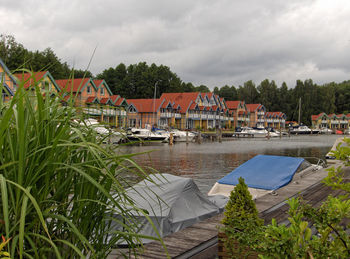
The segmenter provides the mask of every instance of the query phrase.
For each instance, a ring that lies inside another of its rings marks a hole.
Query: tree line
[[[301,121],[306,124],[311,124],[311,115],[323,112],[328,114],[337,113],[337,114],[350,112],[350,80],[339,83],[332,82],[322,85],[317,85],[310,79],[303,81],[298,79],[294,88],[288,87],[284,81],[279,87],[274,80],[265,79],[257,85],[252,80],[246,81],[243,85],[235,86],[226,85],[221,87],[215,86],[213,92],[226,100],[243,100],[247,103],[260,103],[264,105],[268,111],[280,111],[286,114],[288,120],[297,120],[298,116],[298,108],[299,98],[302,98],[301,113]],[[153,98],[155,93],[158,98],[163,92],[210,92],[210,89],[204,85],[195,86],[190,82],[184,82],[176,73],[172,72],[168,66],[154,64],[149,65],[145,62],[138,62],[140,63],[127,65],[121,63],[114,67],[107,68],[95,76],[97,78],[105,80],[114,94],[118,94],[126,98]],[[71,68],[66,62],[62,62],[57,56],[52,49],[48,48],[43,51],[32,51],[28,50],[21,44],[17,42],[13,36],[9,35],[0,35],[0,57],[12,71],[21,68],[26,68],[34,71],[49,70],[55,79],[61,79],[68,78],[73,75],[75,78],[84,77],[94,77],[93,73],[81,69]]]

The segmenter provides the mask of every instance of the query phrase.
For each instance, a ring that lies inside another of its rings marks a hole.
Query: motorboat
[[[319,131],[319,133],[324,134],[332,134],[333,132],[331,129],[327,128],[321,128]]]
[[[139,140],[146,141],[166,141],[168,140],[167,136],[164,136],[160,134],[157,134],[148,129],[140,128],[130,128],[127,132],[126,136],[128,140],[133,141],[141,141]]]
[[[290,127],[290,133],[293,134],[312,134],[312,130],[308,127],[305,125],[296,125],[298,126],[294,126]]]
[[[281,156],[257,155],[240,166],[216,182],[209,192],[208,196],[221,195],[228,197],[237,184],[240,177],[244,178],[244,179],[249,191],[254,199],[258,198],[267,194],[272,193],[278,189],[290,183],[295,175],[304,176],[309,173],[321,169],[322,167],[321,163],[316,164],[312,164],[303,158]]]
[[[209,197],[200,192],[198,187],[192,178],[181,177],[169,174],[152,174],[147,180],[143,180],[126,190],[126,194],[133,202],[135,206],[130,208],[129,212],[135,216],[140,227],[138,233],[143,237],[147,236],[156,238],[163,237],[190,226],[198,222],[218,214],[223,211],[228,199],[224,197]],[[113,221],[111,230],[119,230],[120,226]],[[142,238],[142,243],[147,243],[153,241],[152,239]],[[120,240],[117,245],[122,245],[127,242]],[[136,206],[139,210],[134,210]],[[119,217],[116,213],[115,217]],[[140,210],[145,213],[140,213]]]
[[[260,128],[256,127],[255,128],[247,127],[242,127],[241,130],[240,134],[242,135],[247,134],[245,135],[250,135],[256,138],[277,137],[280,135],[275,132],[270,132],[264,128]]]
[[[177,129],[173,129],[169,132],[172,133],[173,133],[174,141],[177,142],[184,142],[189,141],[189,142],[193,141],[196,135],[194,133],[187,131],[182,131]]]
[[[123,137],[124,137],[122,133],[111,129],[106,128],[104,125],[100,124],[100,123],[98,120],[90,118],[91,119],[86,119],[80,122],[79,124],[81,125],[85,125],[89,128],[93,129],[103,140],[105,142],[107,142],[108,139],[108,142],[113,143],[119,143]]]

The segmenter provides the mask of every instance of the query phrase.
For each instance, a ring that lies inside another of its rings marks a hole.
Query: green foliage
[[[59,59],[51,48],[47,48],[42,51],[31,51],[27,49],[21,44],[17,42],[13,36],[9,35],[1,34],[0,37],[0,57],[11,71],[21,68],[29,69],[34,71],[38,71],[49,70],[52,75],[55,79],[62,79],[69,78],[70,74],[74,71],[74,77],[78,78],[85,74],[85,71],[79,70],[71,69],[66,62],[63,62]],[[90,71],[86,71],[86,77],[93,75]]]
[[[271,224],[258,230],[265,236],[253,248],[263,254],[261,258],[350,258],[350,238],[348,232],[350,226],[349,222],[350,218],[350,202],[349,198],[350,190],[350,185],[343,178],[343,173],[340,167],[328,169],[330,175],[322,181],[336,190],[343,190],[345,194],[337,197],[329,196],[325,202],[318,208],[303,203],[298,199],[293,198],[287,203],[290,205],[289,214],[289,218],[290,226],[281,225],[279,227],[274,219]],[[337,158],[343,160],[346,166],[349,166],[350,144],[350,139],[345,139],[347,145],[342,147],[339,145],[334,153]],[[316,235],[312,235],[311,226],[315,227]]]
[[[225,216],[222,222],[224,226],[221,230],[226,234],[225,245],[226,249],[232,257],[238,255],[242,256],[247,254],[246,249],[257,242],[256,241],[259,237],[256,230],[260,228],[263,224],[263,220],[258,217],[258,212],[254,202],[246,184],[244,182],[244,178],[239,178],[239,182],[231,193],[230,198],[225,208],[224,216]],[[236,241],[240,244],[236,250]]]
[[[132,154],[119,156],[111,145],[102,145],[102,140],[92,128],[78,123],[82,118],[72,105],[62,106],[60,97],[41,92],[40,87],[36,83],[33,87],[35,95],[20,84],[11,102],[5,104],[0,100],[0,234],[11,240],[5,248],[13,258],[105,258],[115,244],[124,239],[134,249],[141,244],[137,231],[138,224],[133,213],[145,214],[134,206],[133,202],[125,193],[125,188],[130,186],[129,178],[133,175],[142,178],[146,177],[142,169],[133,162]],[[111,225],[120,227],[110,232]]]

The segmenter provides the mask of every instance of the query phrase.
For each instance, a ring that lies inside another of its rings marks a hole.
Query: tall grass
[[[105,258],[115,244],[123,238],[133,248],[140,244],[140,238],[137,234],[137,223],[129,209],[135,206],[125,193],[128,182],[122,177],[125,172],[145,177],[143,171],[131,159],[132,155],[119,156],[107,145],[102,145],[95,131],[77,123],[81,117],[71,103],[63,107],[59,95],[51,96],[50,92],[43,93],[33,75],[31,89],[25,90],[22,82],[11,101],[6,104],[0,101],[0,234],[11,239],[5,248],[13,258],[79,258],[88,256],[90,258]],[[109,231],[111,224],[122,226],[120,231]],[[116,212],[122,217],[112,217]]]

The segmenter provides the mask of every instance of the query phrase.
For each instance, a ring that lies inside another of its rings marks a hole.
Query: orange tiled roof
[[[255,111],[261,106],[263,105],[260,104],[246,104],[247,109],[250,111]]]
[[[242,101],[226,101],[226,105],[228,108],[229,109],[237,109],[239,105],[241,102]]]
[[[107,97],[103,98],[101,98],[100,101],[101,104],[105,104],[111,99]]]
[[[144,113],[149,112],[156,112],[160,107],[164,99],[127,99],[128,104],[131,104],[135,106],[138,112]]]
[[[182,113],[186,113],[187,109],[191,107],[189,106],[195,101],[199,94],[198,92],[192,92],[186,93],[188,92],[184,93],[163,93],[160,98],[169,101],[176,103],[181,106],[180,112]]]
[[[40,72],[33,72],[33,74],[31,73],[17,73],[13,75],[19,79],[19,81],[20,81],[24,83],[24,88],[27,89],[34,83],[39,81],[46,75],[47,71],[44,71]],[[34,79],[33,77],[34,74]]]
[[[98,87],[99,87],[104,80],[103,79],[99,80],[101,79],[97,79],[93,80],[93,81],[97,88]]]
[[[76,92],[80,91],[85,84],[91,79],[89,78],[79,78],[77,79],[68,79],[56,80],[57,85],[62,89],[60,90],[64,90],[68,92]]]
[[[98,101],[97,97],[93,96],[89,97],[88,97],[85,102],[85,103],[90,104],[88,103],[93,103],[95,100],[96,98]]]

